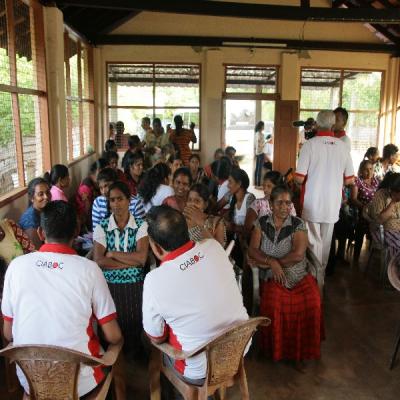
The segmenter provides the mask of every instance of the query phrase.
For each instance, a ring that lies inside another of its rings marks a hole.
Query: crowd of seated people
[[[308,241],[306,224],[297,215],[285,177],[279,171],[268,171],[263,178],[263,196],[257,199],[250,189],[250,177],[238,164],[233,146],[216,150],[213,162],[203,168],[200,156],[192,153],[188,143],[197,141],[192,128],[185,130],[181,116],[174,118],[175,129],[164,130],[159,119],[154,119],[152,128],[148,118],[142,120],[142,133],[126,138],[127,149],[120,163],[118,150],[125,139],[122,121],[116,125],[117,133],[107,140],[101,157],[92,164],[73,196],[69,196],[70,177],[68,167],[56,164],[44,178],[35,178],[28,185],[29,205],[19,220],[19,226],[14,223],[0,228],[0,247],[2,242],[2,231],[11,236],[10,226],[23,244],[22,249],[6,260],[7,264],[22,254],[46,249],[46,235],[39,233],[49,228],[47,224],[56,219],[55,210],[49,209],[47,218],[45,211],[52,202],[59,201],[72,204],[77,212],[69,213],[76,218],[75,235],[89,231],[93,236],[93,248],[88,256],[101,268],[117,313],[119,326],[125,339],[124,352],[143,352],[143,323],[146,332],[162,341],[175,334],[164,330],[169,318],[176,317],[176,313],[169,314],[158,301],[171,301],[167,294],[147,292],[146,297],[151,302],[143,305],[143,292],[148,272],[148,257],[150,251],[164,264],[193,251],[194,246],[209,246],[213,254],[219,255],[232,239],[236,243],[231,257],[240,269],[251,267],[260,269],[261,291],[260,314],[271,318],[272,324],[262,330],[260,345],[264,352],[275,360],[288,359],[297,362],[320,358],[320,343],[324,336],[321,297],[317,282],[307,267],[306,252]],[[357,220],[354,225],[355,255],[360,254],[365,234],[369,238],[371,225],[382,224],[385,231],[385,242],[392,255],[396,255],[400,246],[400,174],[396,172],[397,147],[390,144],[384,147],[382,160],[376,147],[368,149],[348,198],[348,204],[357,210]],[[172,227],[149,227],[147,219],[149,214],[152,222],[175,221],[179,229],[188,231],[175,239]],[[245,319],[247,314],[234,293],[237,320]],[[71,247],[75,246],[68,233],[61,239]],[[149,287],[162,285],[154,282],[168,272],[159,273],[157,279],[155,274]],[[108,305],[102,314],[112,312],[114,305]],[[218,270],[220,266],[217,260],[212,267]],[[163,238],[168,232],[171,236],[168,240]],[[161,215],[152,213],[157,209]]]

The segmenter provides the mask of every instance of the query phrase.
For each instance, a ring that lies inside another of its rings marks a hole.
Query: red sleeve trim
[[[159,340],[166,339],[168,335],[167,323],[166,325],[165,323],[163,333],[161,336],[154,336],[150,335],[147,331],[146,333],[148,337],[149,336],[151,339],[155,340]]]
[[[345,176],[344,179],[347,179],[354,178],[354,175],[350,176]]]
[[[107,316],[100,319],[98,319],[98,323],[101,325],[103,325],[108,322],[117,318],[117,313],[115,313],[117,312],[113,313]]]
[[[13,320],[13,318],[11,317],[5,316],[7,315],[2,315],[2,316],[5,321],[12,322]]]
[[[306,174],[302,174],[298,172],[295,172],[295,175],[302,177],[306,177]]]

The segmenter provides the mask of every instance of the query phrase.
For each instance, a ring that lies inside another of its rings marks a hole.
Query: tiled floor
[[[251,398],[256,400],[398,400],[400,396],[400,355],[398,364],[393,371],[389,371],[388,366],[397,327],[400,322],[400,293],[393,290],[381,287],[374,277],[379,272],[372,269],[366,276],[360,272],[357,266],[339,265],[334,276],[327,277],[324,303],[326,330],[326,339],[322,346],[322,360],[308,364],[304,373],[297,372],[288,363],[274,363],[256,354],[254,349],[246,361],[246,366]],[[129,398],[137,400],[148,399],[148,387],[147,366],[144,361],[132,362],[127,366]],[[6,394],[3,383],[0,379],[0,399],[4,400],[21,398]],[[228,399],[241,399],[236,388],[228,390]],[[361,260],[360,265],[364,264],[366,260]],[[0,371],[1,380],[4,374]]]

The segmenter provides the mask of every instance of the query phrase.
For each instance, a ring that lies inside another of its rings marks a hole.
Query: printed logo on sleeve
[[[203,256],[200,251],[198,253],[189,259],[180,264],[180,269],[183,271],[187,270],[190,266],[192,266],[197,263],[202,259],[204,258],[204,254]]]

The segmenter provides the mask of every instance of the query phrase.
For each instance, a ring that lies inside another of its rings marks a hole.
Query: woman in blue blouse
[[[94,231],[94,259],[103,270],[104,275],[107,281],[117,309],[119,324],[125,339],[125,349],[130,350],[138,350],[140,346],[140,337],[142,330],[142,295],[144,276],[144,266],[147,259],[149,243],[147,233],[147,223],[140,219],[136,219],[129,211],[130,193],[128,186],[122,182],[115,182],[109,188],[107,199],[111,213],[110,217],[103,219],[96,227]]]
[[[39,177],[40,178],[35,178],[29,182],[28,187],[29,206],[22,215],[19,221],[19,225],[25,232],[34,245],[37,250],[43,244],[37,233],[37,230],[40,225],[40,212],[51,200],[50,188],[46,180]]]

